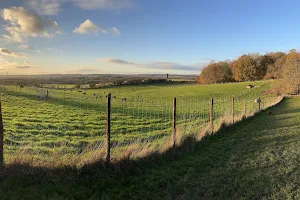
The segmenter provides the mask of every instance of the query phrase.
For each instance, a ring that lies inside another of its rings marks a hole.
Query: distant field
[[[103,95],[107,94],[110,92],[114,95],[120,97],[133,98],[139,96],[146,97],[151,99],[156,98],[163,99],[177,97],[182,97],[206,99],[220,95],[221,96],[228,96],[249,91],[245,88],[249,84],[254,84],[258,88],[262,86],[268,85],[271,81],[257,81],[259,82],[228,83],[224,84],[202,85],[197,84],[191,85],[187,85],[183,84],[175,85],[166,83],[160,84],[146,84],[132,85],[116,86],[106,87],[98,89],[84,89],[84,87],[89,85],[83,85],[83,91],[85,91],[87,95],[94,95],[92,94]],[[45,86],[54,86],[59,88],[63,88],[72,89],[72,91],[78,91],[78,89],[74,89],[75,84],[45,84]],[[63,95],[63,93],[69,94],[73,97],[75,97],[82,94],[78,93],[77,95],[68,91],[66,92],[61,91],[60,94]],[[60,91],[58,91],[54,94],[56,94]]]
[[[67,163],[69,159],[81,155],[87,155],[93,152],[103,149],[103,142],[105,138],[105,123],[106,95],[112,92],[112,157],[116,158],[126,149],[132,145],[137,144],[149,145],[154,149],[170,140],[172,129],[172,99],[177,96],[177,107],[178,135],[198,134],[209,123],[209,108],[210,98],[215,97],[214,115],[216,124],[222,115],[231,112],[232,96],[236,96],[235,112],[237,116],[242,113],[245,99],[249,113],[258,108],[253,99],[260,97],[267,103],[265,91],[270,88],[271,82],[251,82],[256,88],[251,90],[245,88],[249,83],[222,84],[202,86],[198,85],[172,85],[164,84],[109,87],[101,89],[75,90],[48,90],[49,99],[43,99],[47,93],[47,89],[34,88],[28,87],[21,88],[14,86],[8,86],[2,89],[2,101],[5,132],[5,156],[6,162],[11,163],[20,153],[41,162],[49,162],[49,156],[53,158],[53,154],[61,156],[61,162]]]
[[[64,89],[68,89],[75,88],[76,84],[43,84],[43,87],[48,88]],[[89,85],[88,84],[85,84],[81,85],[81,88],[89,88]]]

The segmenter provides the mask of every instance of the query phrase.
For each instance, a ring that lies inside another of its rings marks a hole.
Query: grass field
[[[263,92],[270,88],[270,82],[255,82],[256,89],[247,90],[246,85],[250,83],[222,84],[205,86],[195,85],[173,85],[163,84],[110,87],[103,89],[98,89],[82,91],[74,90],[48,90],[51,99],[40,99],[46,94],[46,89],[28,88],[19,88],[15,86],[8,86],[3,90],[2,101],[5,135],[4,141],[5,145],[5,159],[6,163],[29,161],[36,163],[33,165],[56,165],[58,159],[60,165],[83,165],[91,156],[94,160],[95,152],[98,158],[104,155],[103,148],[105,136],[105,119],[106,95],[111,92],[116,97],[112,99],[112,158],[117,159],[123,152],[134,151],[128,147],[142,146],[147,152],[139,149],[138,153],[142,156],[150,151],[155,151],[170,140],[172,132],[172,105],[173,97],[177,97],[178,119],[178,134],[185,135],[198,133],[209,124],[209,104],[211,96],[215,98],[214,116],[216,125],[225,113],[231,112],[231,97],[236,96],[235,110],[237,117],[243,110],[245,98],[249,114],[258,107],[253,100],[259,96],[264,97]],[[86,158],[79,162],[77,157]],[[121,100],[126,97],[126,102]]]
[[[64,89],[74,89],[76,85],[77,84],[43,84],[43,87],[47,88],[51,88]],[[89,88],[89,85],[87,84],[83,84],[79,86],[81,86],[81,88]]]
[[[174,156],[169,155],[160,157],[154,160],[136,161],[120,172],[116,171],[109,171],[105,172],[101,166],[78,171],[70,168],[53,170],[34,169],[30,167],[17,167],[15,172],[5,179],[0,186],[1,199],[300,199],[299,179],[300,139],[299,127],[300,121],[300,99],[284,99],[280,104],[271,109],[273,115],[268,115],[266,110],[252,118],[234,125],[215,135],[209,137],[198,143],[186,153],[182,151]]]

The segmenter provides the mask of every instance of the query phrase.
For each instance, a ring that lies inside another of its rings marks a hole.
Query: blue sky
[[[211,60],[217,60],[235,59],[244,53],[258,52],[263,53],[274,51],[286,51],[299,48],[300,37],[299,15],[300,2],[294,1],[260,1],[256,0],[248,1],[229,0],[225,1],[217,0],[206,1],[192,0],[183,1],[175,0],[82,0],[12,0],[0,2],[1,15],[0,20],[0,74],[86,73],[150,73],[199,74],[202,68]]]

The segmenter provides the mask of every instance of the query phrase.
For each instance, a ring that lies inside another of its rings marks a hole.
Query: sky
[[[204,1],[196,0],[53,0],[0,0],[0,75],[15,74],[27,75],[34,74],[141,74],[149,73],[154,74],[198,74],[211,60],[220,61],[229,59],[233,60],[245,53],[252,53],[257,52],[263,54],[269,52],[282,51],[286,52],[292,49],[299,49],[300,41],[300,11],[300,1],[258,0],[210,0]]]

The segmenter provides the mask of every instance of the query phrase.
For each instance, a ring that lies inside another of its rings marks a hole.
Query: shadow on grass
[[[5,170],[5,177],[0,186],[0,192],[4,199],[16,198],[31,199],[38,198],[51,199],[262,199],[266,198],[285,199],[291,196],[297,198],[300,193],[297,179],[300,175],[298,164],[300,160],[300,137],[291,126],[291,132],[284,135],[280,129],[284,124],[277,120],[280,114],[268,115],[266,110],[253,117],[237,123],[228,127],[224,127],[216,134],[204,137],[199,143],[194,137],[188,137],[183,140],[182,144],[162,153],[155,152],[146,157],[134,160],[126,158],[116,163],[112,163],[110,167],[105,167],[103,160],[85,166],[80,169],[68,167],[54,169],[34,167],[27,165],[10,165]],[[286,108],[291,115],[298,115],[296,106],[285,107],[292,103],[290,99],[286,99],[272,109],[273,113],[283,113]]]

